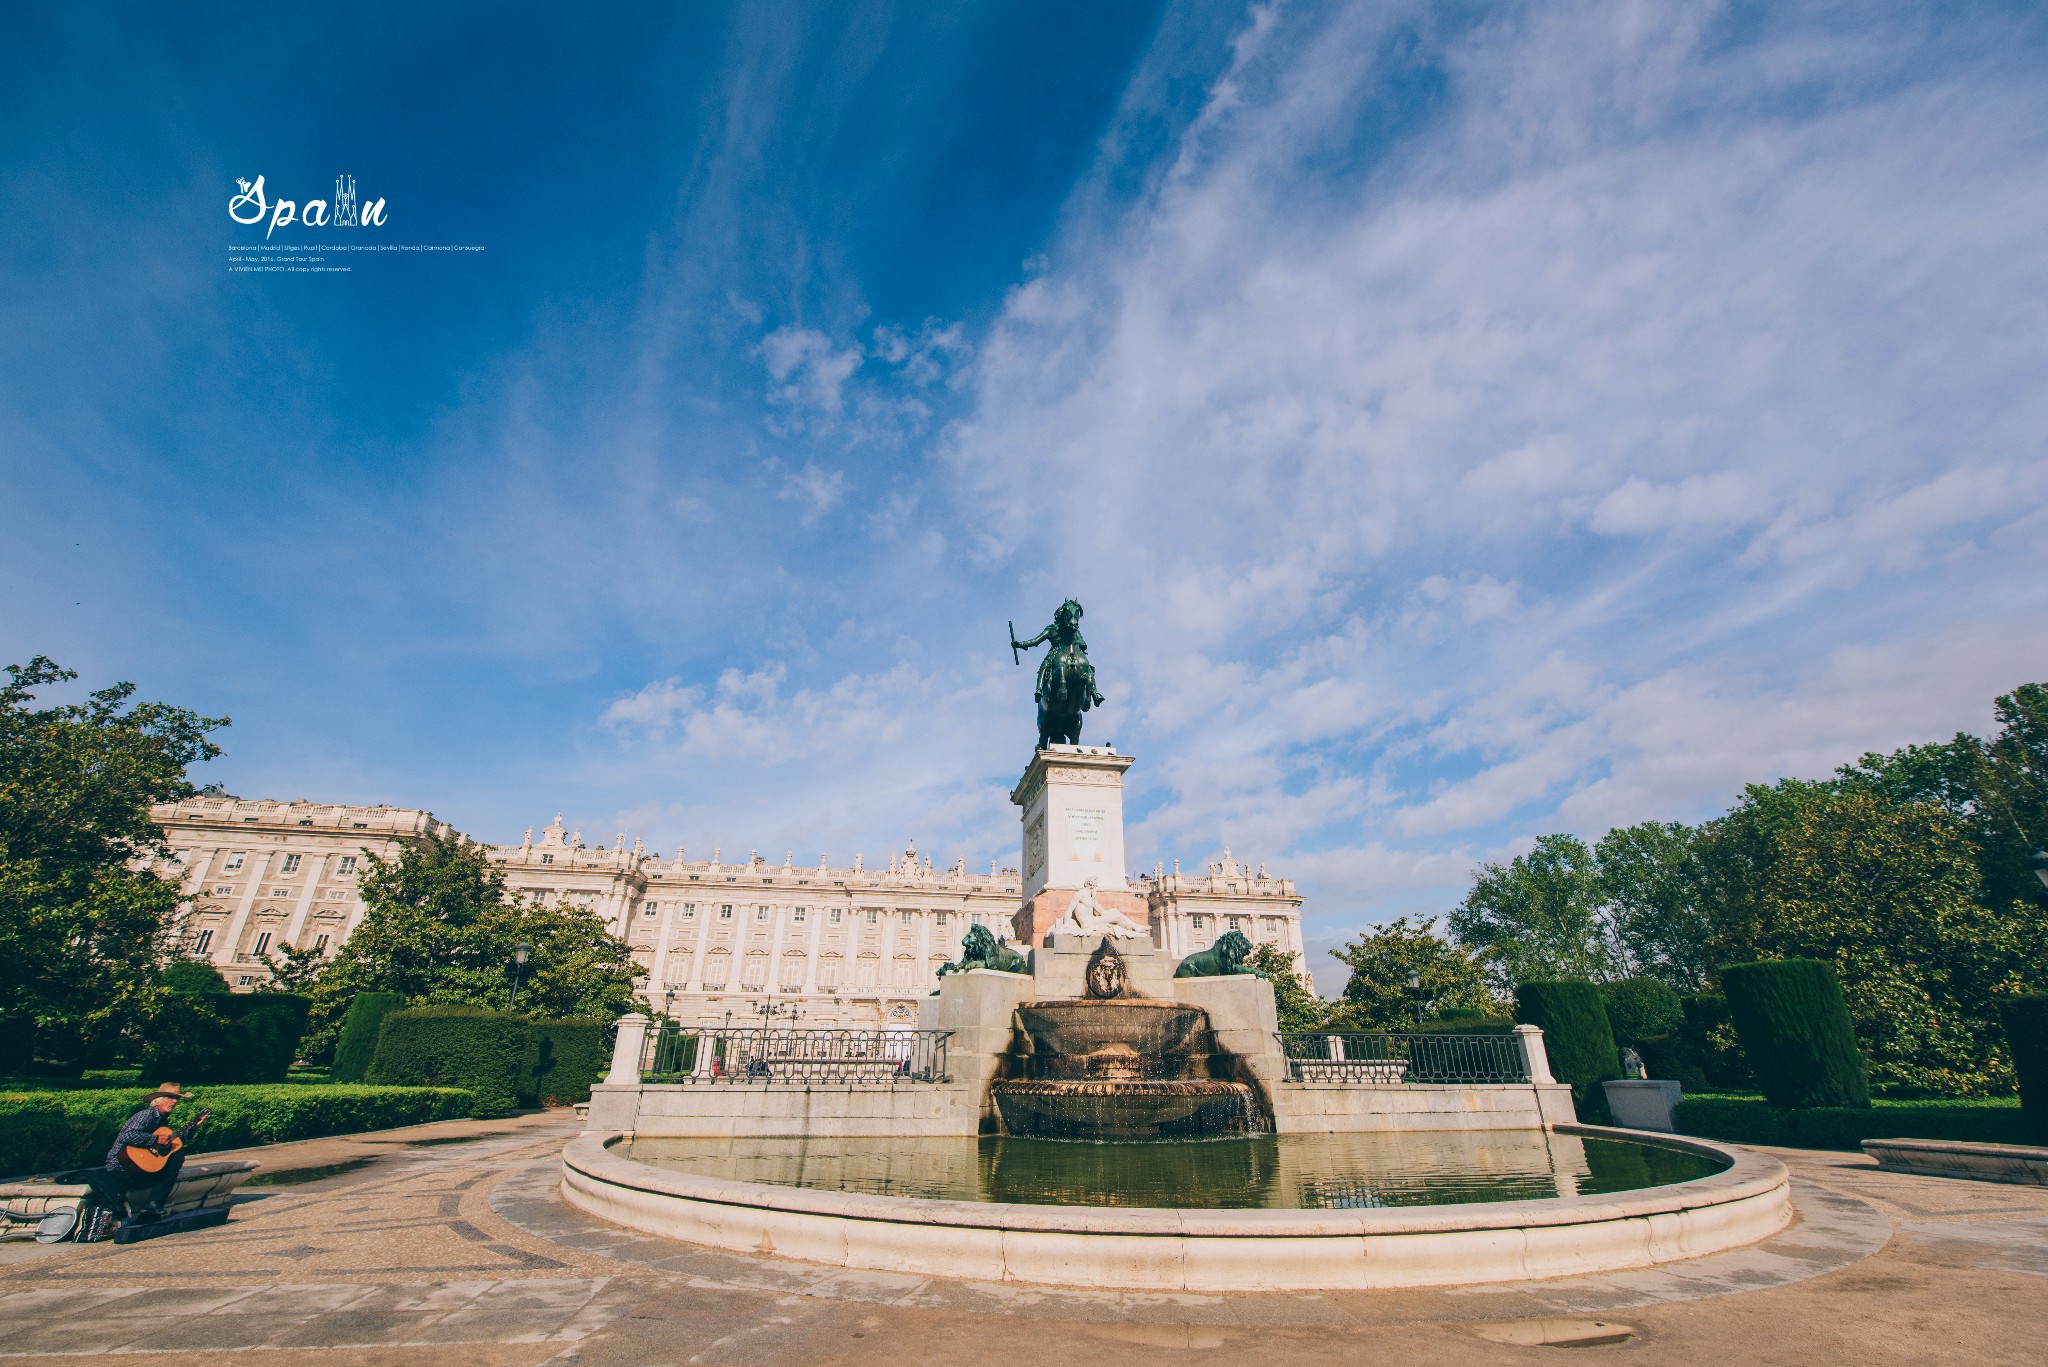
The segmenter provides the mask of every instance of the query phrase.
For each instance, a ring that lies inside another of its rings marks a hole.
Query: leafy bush
[[[1679,1133],[1739,1143],[1855,1151],[1863,1139],[1890,1138],[1946,1139],[1967,1142],[2026,1143],[2022,1111],[2013,1099],[1897,1101],[1878,1100],[1865,1107],[1822,1107],[1791,1110],[1778,1108],[1763,1099],[1714,1096],[1684,1098],[1674,1108],[1674,1123]]]
[[[152,1020],[141,1074],[154,1081],[258,1083],[281,1081],[294,1059],[310,1005],[308,998],[276,993],[237,994],[197,993],[169,995]]]
[[[1721,971],[1722,983],[1738,1035],[1766,1100],[1779,1108],[1865,1107],[1870,1101],[1865,1068],[1833,965],[1814,959],[1783,959],[1725,966]]]
[[[527,1105],[566,1105],[589,1101],[591,1085],[601,1078],[609,1066],[609,1022],[599,1017],[550,1021],[528,1021],[527,1045],[521,1068],[521,1103]]]
[[[366,991],[357,993],[349,1006],[341,1028],[329,1075],[337,1082],[357,1082],[363,1079],[374,1057],[379,1034],[386,1016],[404,1006],[404,997],[399,993]]]
[[[181,959],[173,962],[166,968],[162,976],[162,986],[171,993],[226,993],[231,990],[228,982],[211,963]]]
[[[1602,1081],[1620,1077],[1619,1055],[1600,991],[1593,983],[1579,979],[1524,983],[1516,988],[1515,1020],[1542,1028],[1552,1074],[1572,1087],[1577,1113],[1591,1123],[1601,1123],[1609,1116]]]
[[[2022,1106],[2033,1143],[2048,1143],[2048,995],[2036,994],[2009,1000],[2002,1005],[2001,1016],[2018,1080]]]
[[[1684,1022],[1679,1034],[1680,1063],[1670,1075],[1680,1081],[1687,1092],[1710,1090],[1735,1091],[1755,1089],[1755,1077],[1743,1053],[1724,995],[1704,993],[1683,998]]]
[[[528,1025],[522,1017],[470,1006],[444,1005],[390,1012],[385,1018],[367,1080],[376,1085],[457,1086],[476,1094],[475,1116],[493,1119],[508,1113],[520,1103],[522,1065],[525,1060]]]
[[[212,1117],[191,1138],[190,1151],[204,1153],[258,1144],[413,1125],[470,1115],[474,1095],[455,1089],[275,1084],[210,1087],[175,1112],[171,1124],[186,1124],[204,1108]],[[122,1122],[147,1102],[151,1088],[0,1093],[0,1173],[11,1174],[100,1165]]]

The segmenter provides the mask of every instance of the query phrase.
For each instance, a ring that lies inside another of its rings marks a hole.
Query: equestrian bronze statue
[[[1079,626],[1084,611],[1078,601],[1067,599],[1056,612],[1052,624],[1025,642],[1016,640],[1013,623],[1010,634],[1013,653],[1045,643],[1051,645],[1046,657],[1040,662],[1034,696],[1038,706],[1038,750],[1055,743],[1081,744],[1083,713],[1104,700],[1095,685],[1095,676]]]

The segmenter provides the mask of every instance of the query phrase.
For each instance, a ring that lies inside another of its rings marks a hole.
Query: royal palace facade
[[[982,924],[1008,939],[1019,911],[1023,881],[1013,868],[970,873],[962,860],[941,868],[912,848],[871,869],[858,854],[850,867],[798,865],[789,852],[778,865],[751,851],[745,860],[661,858],[620,834],[610,847],[587,845],[557,819],[536,837],[530,829],[518,845],[488,847],[515,896],[590,907],[631,947],[649,1007],[694,1024],[802,1021],[817,1026],[908,1024],[970,925]],[[358,880],[369,855],[392,858],[402,844],[453,829],[424,810],[198,796],[155,808],[188,900],[183,940],[187,954],[214,963],[233,985],[248,989],[268,975],[262,960],[287,945],[333,954],[362,919]],[[1292,881],[1234,862],[1228,851],[1197,875],[1159,867],[1128,882],[1144,899],[1154,943],[1177,958],[1205,947],[1230,930],[1301,955],[1301,900]]]

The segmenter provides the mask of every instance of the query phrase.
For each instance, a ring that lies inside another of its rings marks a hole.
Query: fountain
[[[1270,1116],[1239,1060],[1216,1047],[1207,1011],[1195,1005],[1136,997],[1126,962],[1106,936],[1091,956],[1084,976],[1087,998],[1035,1001],[1015,1009],[1013,1039],[990,1090],[1003,1132],[1016,1136],[1098,1142],[1225,1138],[1272,1131]]]

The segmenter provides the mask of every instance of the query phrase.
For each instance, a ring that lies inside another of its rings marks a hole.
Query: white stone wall
[[[586,904],[629,944],[646,978],[648,1007],[696,1025],[757,1023],[763,1005],[775,1004],[775,1022],[828,1026],[905,1025],[936,984],[936,968],[957,957],[967,928],[980,923],[1004,939],[1023,896],[1017,869],[970,873],[961,861],[941,868],[912,848],[872,869],[858,855],[850,867],[770,861],[752,850],[744,860],[658,858],[618,833],[609,847],[588,845],[557,818],[546,829],[490,851],[513,892],[546,903]],[[155,809],[175,851],[190,907],[184,934],[187,952],[215,963],[234,985],[248,987],[265,976],[256,949],[319,944],[334,953],[361,918],[356,882],[368,852],[390,859],[402,841],[453,829],[424,810],[200,797]],[[1290,881],[1255,874],[1226,855],[1200,877],[1160,871],[1129,883],[1149,900],[1155,943],[1176,959],[1210,944],[1237,919],[1247,938],[1300,952],[1300,899]]]

